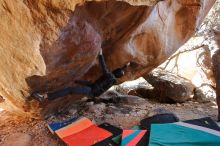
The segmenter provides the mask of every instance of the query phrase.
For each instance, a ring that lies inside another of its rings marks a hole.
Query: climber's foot
[[[47,94],[42,94],[35,92],[34,93],[33,92],[31,96],[36,100],[40,102],[44,102],[47,98]]]

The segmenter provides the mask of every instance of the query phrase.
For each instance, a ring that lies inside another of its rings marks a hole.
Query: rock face
[[[183,78],[169,72],[160,70],[156,70],[144,78],[155,88],[151,90],[146,90],[144,94],[143,90],[143,89],[136,92],[138,92],[143,95],[143,94],[149,98],[157,98],[162,102],[171,102],[169,103],[178,102],[183,102],[190,98],[190,97],[193,93],[194,88],[193,84],[189,81]]]
[[[215,79],[216,85],[216,97],[218,108],[218,119],[220,122],[220,31],[216,31],[215,34],[216,41],[218,46],[218,48],[215,53],[214,53],[212,57],[213,73]]]
[[[0,70],[0,95],[4,98],[1,104],[6,110],[15,111],[23,115],[32,114],[38,111],[38,103],[26,101],[32,91],[43,91],[41,92],[53,91],[68,86],[75,86],[72,81],[75,79],[82,79],[95,80],[100,74],[96,59],[98,53],[102,47],[108,65],[111,70],[123,66],[130,61],[131,65],[127,74],[118,82],[134,79],[142,75],[147,73],[157,66],[178,49],[184,43],[191,37],[195,29],[201,22],[216,0],[200,0],[196,1],[186,0],[170,0],[162,1],[151,7],[147,6],[156,3],[156,1],[149,0],[145,3],[133,2],[130,4],[120,1],[115,1],[85,2],[81,0],[50,1],[44,0],[39,1],[29,0],[23,1],[15,0],[2,0],[0,3],[0,12],[1,16],[0,27],[0,51],[1,55]],[[58,100],[42,108],[46,109],[53,109],[53,107],[66,105],[81,97],[74,96],[70,97],[66,97],[65,100]],[[132,6],[133,4],[141,6]]]

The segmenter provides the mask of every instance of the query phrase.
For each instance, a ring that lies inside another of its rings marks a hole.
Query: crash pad
[[[146,134],[147,130],[123,130],[122,139],[122,141],[121,146],[138,146],[139,141],[141,141],[141,140],[144,136]],[[144,145],[139,145],[141,146],[145,146],[147,145],[147,141]]]
[[[220,133],[219,131],[204,127],[191,124],[183,122],[176,122],[178,123],[162,124],[152,124],[151,129],[150,137],[149,146],[160,146],[158,145],[167,146],[215,146],[220,145]]]

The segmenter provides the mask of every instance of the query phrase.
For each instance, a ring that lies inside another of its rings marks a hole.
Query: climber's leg
[[[78,94],[88,96],[90,96],[91,92],[91,88],[86,86],[82,87],[71,87],[65,88],[54,92],[46,93],[48,94],[33,93],[32,96],[37,100],[40,102],[42,102],[47,99],[48,100],[54,100],[61,97],[73,94]]]
[[[91,88],[86,86],[84,87],[70,87],[60,90],[50,93],[47,94],[48,101],[49,100],[53,100],[58,98],[61,97],[73,94],[89,95],[91,91]]]
[[[89,86],[93,84],[89,81],[81,80],[75,80],[74,82],[77,84],[85,86]]]

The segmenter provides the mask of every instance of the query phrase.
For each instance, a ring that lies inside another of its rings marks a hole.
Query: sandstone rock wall
[[[1,55],[0,70],[0,94],[3,99],[1,105],[9,110],[21,113],[31,114],[31,110],[35,112],[38,107],[36,102],[28,102],[27,98],[32,91],[53,91],[66,86],[74,86],[72,80],[81,78],[84,79],[94,80],[100,75],[96,60],[96,56],[102,47],[108,66],[112,69],[122,66],[131,61],[131,65],[127,74],[119,82],[136,78],[147,73],[157,66],[178,49],[184,43],[191,37],[195,29],[201,22],[215,1],[216,0],[168,0],[162,1],[155,5],[150,7],[145,5],[139,6],[133,6],[125,2],[110,1],[92,2],[86,2],[79,0],[52,1],[42,0],[26,0],[22,1],[16,0],[0,0],[0,12],[1,16],[0,27],[0,51]],[[75,100],[77,97],[74,96],[65,98],[67,100],[59,100],[49,104],[46,109],[65,104]],[[131,4],[139,5],[141,3],[130,1]],[[153,3],[143,3],[148,5]]]

